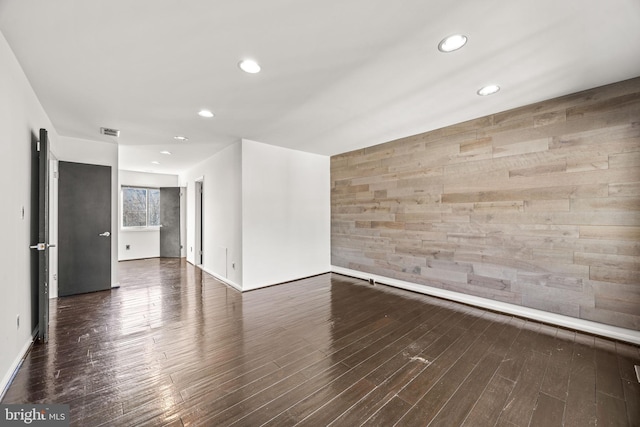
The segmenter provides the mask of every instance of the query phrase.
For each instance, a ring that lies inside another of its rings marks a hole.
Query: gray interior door
[[[160,188],[160,257],[181,257],[180,228],[180,188],[176,187],[169,187],[165,188]]]
[[[59,295],[64,296],[110,289],[111,285],[111,167],[60,161],[59,166],[58,191],[58,266],[58,279]]]
[[[32,280],[37,283],[32,301],[37,301],[37,317],[36,321],[38,326],[37,339],[48,342],[49,310],[49,291],[48,286],[49,264],[49,159],[48,132],[44,129],[40,129],[39,140],[32,140],[32,179],[31,198],[32,202],[31,217],[31,247],[33,251],[32,260]]]

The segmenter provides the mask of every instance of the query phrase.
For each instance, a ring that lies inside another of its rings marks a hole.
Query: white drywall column
[[[242,140],[242,176],[243,290],[249,290],[323,273],[330,271],[330,196],[329,157],[279,147],[248,140]]]

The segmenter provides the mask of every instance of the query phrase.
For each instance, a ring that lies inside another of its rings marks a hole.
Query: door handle
[[[105,232],[98,235],[101,237],[110,237],[111,233],[108,231]]]
[[[57,246],[54,244],[37,243],[36,245],[29,246],[30,249],[35,249],[39,251],[43,251],[48,248],[55,247]]]

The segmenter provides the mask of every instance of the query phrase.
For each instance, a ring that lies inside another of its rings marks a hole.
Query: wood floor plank
[[[536,404],[530,424],[531,427],[563,427],[563,422],[565,403],[558,399],[544,393],[540,393]]]
[[[600,393],[604,393],[619,399],[624,400],[624,394],[622,386],[622,380],[619,375],[618,360],[614,343],[610,341],[597,338],[595,352],[596,374],[596,391]]]
[[[474,368],[473,364],[467,361],[458,360],[445,374],[441,376],[437,382],[432,386],[428,390],[405,415],[401,418],[400,423],[403,425],[416,425],[429,423],[438,413],[459,387],[460,383],[464,381]]]
[[[270,421],[269,425],[279,426],[301,421],[314,412],[314,408],[324,405],[334,397],[336,393],[341,393],[358,379],[366,376],[379,366],[385,363],[413,341],[405,336],[409,334],[419,326],[417,324],[398,330],[396,335],[388,335],[377,341],[375,345],[362,350],[342,361],[349,366],[353,365],[352,369],[334,381],[321,388],[316,392],[299,401],[284,412]],[[360,361],[354,365],[356,354]],[[398,334],[400,339],[395,339]],[[299,392],[295,394],[300,396]]]
[[[496,425],[503,408],[515,385],[515,382],[495,374],[462,424],[467,427]]]
[[[378,426],[392,426],[396,424],[411,407],[411,405],[400,398],[395,396],[363,423],[367,425]]]
[[[365,379],[361,379],[336,396],[326,404],[318,408],[312,413],[297,424],[299,426],[308,426],[310,427],[326,425],[330,424],[338,415],[343,413],[357,402],[369,395],[375,386]]]
[[[388,387],[386,383],[375,388],[366,396],[341,413],[328,424],[334,426],[353,425],[357,425],[361,424],[363,420],[369,419],[392,399],[396,398],[396,392],[390,387]]]
[[[235,425],[242,426],[250,426],[261,425],[269,421],[282,414],[281,420],[287,417],[286,410],[305,396],[311,395],[316,391],[325,386],[336,378],[348,371],[348,366],[341,364],[337,364],[325,373],[321,373],[315,377],[308,379],[297,384],[291,384],[289,389],[282,391],[279,395],[273,396],[270,400],[261,402],[261,405],[253,405],[249,407],[238,410],[234,409],[229,414],[225,414],[226,420]],[[290,418],[289,422],[294,422],[293,418]]]
[[[635,378],[634,364],[640,364],[639,346],[616,342],[381,285],[372,286],[360,280],[331,273],[241,294],[180,259],[150,259],[120,263],[120,289],[50,300],[50,343],[36,343],[30,350],[1,403],[69,403],[72,426],[117,426],[258,425],[414,425],[503,425],[507,426],[540,425],[554,421],[563,404],[565,425],[640,425],[640,386]]]
[[[528,321],[520,332],[510,348],[501,365],[498,374],[513,381],[517,381],[519,375],[523,368],[527,358],[530,354],[530,351],[533,347],[537,331],[541,325]]]
[[[522,370],[516,381],[516,384],[504,408],[500,418],[513,424],[528,425],[532,415],[539,394],[540,388],[549,357],[536,351],[530,350],[525,359]]]
[[[499,331],[503,328],[505,324],[497,323],[481,325],[481,321],[474,325],[476,330],[471,330],[467,332],[476,333],[476,337],[472,344],[462,351],[458,358],[449,356],[448,361],[438,357],[424,372],[428,372],[430,367],[435,366],[431,373],[431,381],[425,381],[426,377],[424,375],[421,381],[411,381],[412,389],[404,388],[399,396],[406,400],[416,397],[415,387],[420,384],[424,387],[420,397],[408,413],[402,418],[402,422],[409,424],[432,420],[441,410],[460,386],[460,382],[465,379],[480,361],[485,372],[477,376],[483,384],[483,389],[501,362],[502,357],[493,353],[487,353]],[[461,399],[464,409],[464,403],[469,403],[468,410],[483,390],[475,390],[478,396],[473,396],[473,401],[468,402],[468,398]],[[461,414],[454,415],[445,411],[445,418],[455,418]],[[458,420],[464,420],[466,412]],[[490,376],[484,377],[490,370]],[[472,379],[471,384],[476,384]],[[451,346],[448,351],[455,347]],[[474,391],[469,392],[472,396]]]
[[[394,356],[385,363],[373,370],[366,378],[371,382],[377,385],[387,382],[392,375],[405,366],[411,361],[419,361],[423,363],[428,363],[428,361],[420,356],[426,349],[431,347],[436,343],[442,343],[449,340],[444,338],[435,332],[431,331],[412,342],[400,352]]]
[[[400,398],[413,405],[417,403],[438,380],[454,363],[460,356],[471,344],[469,340],[473,339],[478,336],[472,332],[468,331],[465,333],[461,334],[454,338],[449,338],[449,344],[439,355],[434,352],[424,353],[421,355],[426,362],[424,369],[409,382],[398,394]],[[430,353],[436,357],[429,356]]]
[[[445,427],[449,426],[460,425],[466,419],[468,414],[487,386],[499,366],[501,359],[498,355],[490,353],[481,360],[471,373],[432,421],[429,425],[434,426],[441,426]]]
[[[541,387],[541,391],[562,401],[566,401],[571,361],[573,354],[573,346],[574,334],[567,331],[559,331],[558,335],[555,340],[555,345],[551,353],[550,359],[544,377]]]
[[[190,413],[182,417],[184,425],[199,424],[204,420],[209,423],[220,423],[231,422],[237,418],[241,418],[245,414],[253,412],[292,390],[301,390],[303,385],[309,393],[324,384],[342,376],[349,368],[341,363],[334,364],[330,361],[324,360],[313,365],[311,369],[320,371],[311,380],[301,371],[294,372],[282,370],[273,379],[268,378],[261,382],[252,384],[248,390],[240,389],[235,392],[226,395],[222,398],[210,403],[205,400]]]
[[[628,384],[638,384],[638,380],[636,372],[635,365],[640,366],[640,357],[639,348],[625,343],[616,342],[616,350],[618,362],[618,366],[623,385],[626,400],[628,403],[628,408],[635,406],[636,408],[640,405],[629,405],[630,402],[627,396],[628,391],[630,391],[627,387]],[[640,402],[640,395],[637,400],[632,403]],[[638,421],[638,425],[640,425],[640,421]]]
[[[630,426],[640,425],[640,383],[636,381],[631,381],[623,380],[623,388],[625,397],[627,416],[628,422]]]
[[[624,427],[628,426],[628,418],[626,412],[626,406],[624,400],[619,399],[601,392],[597,392],[596,396],[597,406],[597,418],[599,426],[617,426]]]
[[[360,400],[333,421],[333,425],[353,425],[368,419],[395,397],[398,392],[430,364],[428,360],[418,355],[425,345],[429,347],[446,343],[444,349],[454,340],[449,337],[441,337],[433,331],[420,338],[425,339],[425,343],[421,344],[414,343],[369,374],[366,378],[379,385],[367,397]],[[395,405],[402,405],[400,402]]]
[[[597,425],[596,402],[596,384],[595,353],[593,347],[593,339],[587,339],[583,334],[577,334],[571,365],[568,392],[565,413],[565,426],[569,427],[573,426],[578,427]]]
[[[516,339],[520,333],[522,328],[526,322],[522,319],[511,317],[502,332],[498,335],[494,344],[491,349],[492,352],[504,356],[507,354]]]

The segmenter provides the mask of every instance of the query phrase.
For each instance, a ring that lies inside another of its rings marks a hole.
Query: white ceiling
[[[640,75],[640,0],[385,0],[186,0],[0,0],[0,26],[59,135],[113,143],[116,139],[98,134],[101,126],[120,129],[120,168],[175,174],[242,138],[331,156],[527,104]],[[468,45],[458,52],[443,54],[436,49],[440,39],[455,32],[468,35]],[[246,56],[257,60],[264,70],[255,76],[241,72],[236,64]],[[476,90],[489,83],[498,83],[503,90],[489,97],[477,97]],[[214,119],[203,119],[195,113],[205,107],[217,114]],[[187,135],[188,143],[175,142],[174,135]],[[172,151],[172,156],[158,154],[162,149]]]

